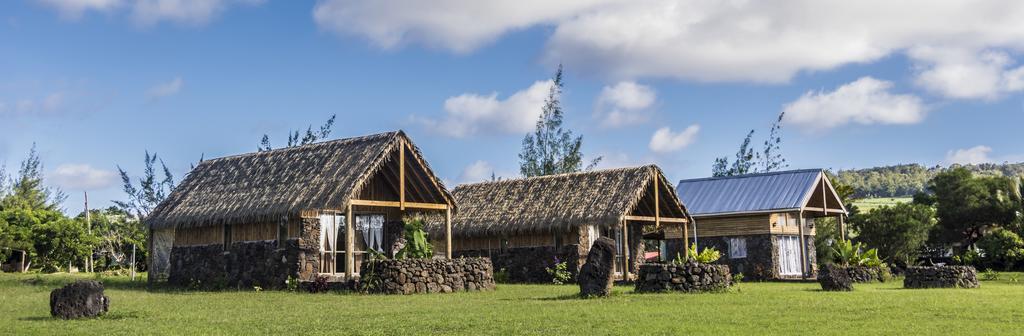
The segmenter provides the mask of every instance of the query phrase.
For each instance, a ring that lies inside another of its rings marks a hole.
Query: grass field
[[[873,198],[863,199],[857,200],[853,202],[862,212],[868,212],[876,208],[883,206],[889,206],[898,204],[903,203],[907,203],[912,201],[912,197],[898,197],[894,198],[890,197],[886,197],[882,198]]]
[[[124,278],[103,278],[112,302],[110,313],[99,319],[65,321],[52,319],[48,313],[48,291],[74,278],[68,275],[42,275],[42,283],[30,284],[36,276],[0,274],[0,335],[109,334],[298,334],[404,335],[409,334],[494,334],[595,335],[616,334],[845,334],[872,335],[915,334],[1024,334],[1024,282],[1010,282],[1007,275],[996,281],[984,281],[980,289],[903,290],[900,282],[858,285],[856,291],[844,293],[822,292],[816,283],[744,283],[731,292],[708,294],[633,294],[630,287],[616,287],[613,297],[587,300],[575,299],[576,287],[545,285],[500,285],[494,292],[399,296],[343,294],[313,294],[265,291],[187,292],[146,292],[140,283],[131,283]]]

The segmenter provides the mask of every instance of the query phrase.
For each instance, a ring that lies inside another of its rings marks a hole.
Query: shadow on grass
[[[134,319],[143,317],[142,313],[136,311],[126,312],[116,311],[118,312],[112,312],[93,318],[86,318],[71,320],[64,320],[50,316],[32,316],[19,318],[20,321],[37,322],[64,321],[74,322],[75,321],[108,320],[112,321]]]

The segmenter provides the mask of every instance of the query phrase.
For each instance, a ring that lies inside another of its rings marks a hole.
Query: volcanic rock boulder
[[[55,289],[51,292],[50,299],[50,307],[52,316],[64,319],[74,319],[99,316],[107,312],[109,307],[110,299],[104,295],[104,288],[101,282],[91,280],[80,280],[62,287]]]
[[[613,284],[614,276],[614,262],[616,254],[615,247],[615,243],[611,238],[603,237],[596,240],[591,247],[585,263],[582,267],[577,278],[580,289],[581,297],[606,296],[610,293]]]
[[[975,288],[979,287],[976,268],[969,266],[940,266],[926,267],[912,266],[905,269],[904,288]]]
[[[845,268],[834,264],[824,265],[823,270],[819,271],[818,280],[823,290],[828,291],[853,291],[853,280],[850,276],[850,272]]]

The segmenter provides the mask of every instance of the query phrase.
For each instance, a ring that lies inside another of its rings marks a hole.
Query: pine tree
[[[175,185],[173,175],[156,153],[150,155],[146,150],[144,161],[144,169],[143,176],[138,179],[138,186],[136,186],[125,170],[118,166],[118,170],[121,178],[123,191],[128,195],[128,201],[112,201],[123,211],[134,216],[138,219],[144,218],[169,195]],[[155,164],[159,161],[162,172],[162,179],[158,179]]]
[[[333,125],[336,119],[336,115],[332,115],[324,124],[320,126],[318,130],[314,131],[310,125],[305,132],[303,136],[298,129],[288,133],[287,147],[292,147],[315,143],[328,137],[332,131]],[[258,151],[262,152],[271,150],[273,149],[268,135],[264,134],[258,147]]]
[[[574,136],[573,131],[562,128],[563,118],[563,112],[560,101],[563,88],[563,67],[559,65],[534,132],[526,135],[522,142],[522,150],[519,155],[520,163],[520,172],[524,177],[540,176],[576,172],[583,170],[582,136]],[[597,157],[585,169],[590,170],[600,162],[601,158]]]
[[[776,120],[770,128],[768,137],[765,141],[761,157],[761,171],[768,172],[779,170],[788,167],[787,160],[781,154],[781,134],[782,122],[786,112],[781,112]]]

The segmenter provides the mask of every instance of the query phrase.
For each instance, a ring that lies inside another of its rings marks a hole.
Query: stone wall
[[[295,277],[299,268],[298,242],[293,239],[286,242],[285,247],[279,248],[277,241],[236,242],[226,251],[221,244],[216,244],[193,246],[177,246],[172,249],[170,257],[170,271],[168,283],[178,286],[211,289],[261,287],[269,289],[283,288],[288,277]]]
[[[784,278],[780,273],[778,265],[779,255],[777,235],[762,234],[764,235],[751,235],[720,237],[698,237],[698,247],[702,250],[707,247],[713,247],[723,254],[717,264],[728,265],[733,274],[744,274],[745,279],[754,280],[771,280]],[[746,238],[747,253],[745,258],[730,258],[728,246],[729,238]],[[814,236],[805,236],[809,272],[811,278],[815,278],[817,274],[816,263],[816,254],[814,244]],[[670,261],[675,259],[677,254],[686,257],[682,239],[672,239],[666,241],[667,255],[665,260]]]
[[[662,264],[651,263],[640,265],[639,272],[635,285],[635,292],[656,292],[673,291],[696,292],[721,291],[726,289],[732,285],[732,279],[728,265],[722,265],[692,263],[676,264],[672,263]]]
[[[971,266],[945,266],[925,267],[913,266],[907,268],[905,272],[904,288],[977,288],[979,285],[975,268]]]
[[[505,271],[508,276],[510,282],[523,283],[551,283],[552,278],[545,269],[551,267],[557,262],[566,262],[568,270],[571,274],[574,282],[580,266],[580,245],[574,244],[557,248],[553,246],[533,247],[509,248],[504,251],[492,250],[473,250],[453,252],[453,257],[482,257],[489,258],[495,271]]]
[[[854,283],[868,283],[877,281],[880,282],[885,282],[892,278],[891,274],[888,267],[847,267],[846,270],[849,274],[849,276]]]
[[[495,286],[491,261],[486,258],[458,258],[456,259],[423,259],[379,260],[363,263],[360,271],[362,288],[372,293],[397,294],[432,293],[448,293],[458,291],[469,291],[492,290]]]

